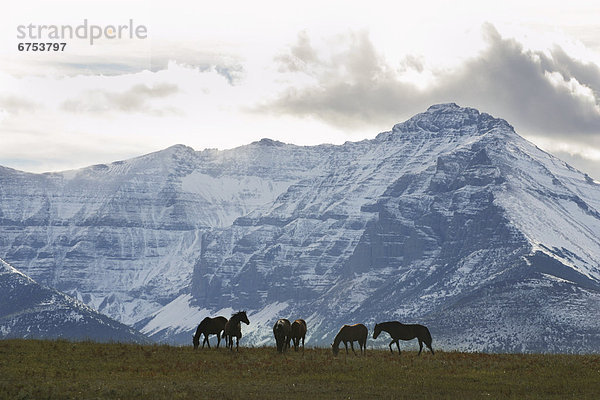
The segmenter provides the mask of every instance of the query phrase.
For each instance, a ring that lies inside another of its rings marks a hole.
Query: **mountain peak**
[[[433,112],[441,110],[457,110],[463,108],[452,102],[450,103],[443,103],[431,105],[427,110],[427,112]]]
[[[262,146],[267,146],[280,147],[285,145],[286,144],[280,141],[267,138],[263,138],[259,141],[255,141],[250,144]]]
[[[509,132],[515,134],[514,129],[509,123],[502,119],[494,117],[486,113],[481,113],[478,109],[467,107],[462,107],[454,103],[443,103],[430,106],[425,112],[416,115],[404,122],[394,125],[392,133],[412,133],[424,131],[438,134],[463,135],[481,135],[486,133],[495,128],[506,133]]]

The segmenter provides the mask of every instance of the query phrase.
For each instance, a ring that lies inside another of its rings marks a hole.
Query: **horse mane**
[[[196,331],[194,335],[194,339],[199,338],[202,333],[202,331],[206,325],[211,319],[210,317],[205,317],[200,323],[197,327]]]
[[[377,336],[381,333],[382,329],[382,325],[380,323],[376,323],[374,327],[374,335]]]
[[[237,323],[244,322],[245,324],[249,324],[249,320],[247,316],[246,311],[238,311],[237,313],[233,314],[229,320],[230,323]]]
[[[334,339],[333,346],[339,346],[339,344],[342,340],[341,335],[342,337],[342,332],[344,327],[349,325],[344,325],[336,335]]]

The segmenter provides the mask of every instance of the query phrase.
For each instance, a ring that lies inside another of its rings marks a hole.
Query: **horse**
[[[227,317],[219,316],[214,318],[208,317],[204,318],[197,328],[195,335],[193,335],[193,340],[194,350],[198,349],[200,336],[204,333],[204,339],[202,345],[202,349],[206,343],[210,349],[210,343],[208,338],[210,334],[216,334],[218,338],[217,348],[219,347],[221,338],[221,334],[227,322]]]
[[[279,353],[285,352],[289,345],[291,334],[291,325],[289,320],[285,319],[280,319],[273,325],[273,333],[275,337],[277,349]]]
[[[376,339],[382,331],[389,333],[392,338],[392,340],[389,345],[390,350],[393,354],[392,346],[394,342],[396,344],[400,355],[399,340],[411,340],[417,337],[420,348],[418,355],[420,355],[423,348],[423,344],[424,342],[433,355],[434,351],[431,346],[432,338],[428,328],[422,325],[416,324],[410,324],[406,325],[396,321],[379,323],[375,325],[373,339]]]
[[[336,336],[332,345],[332,350],[334,355],[337,356],[339,349],[339,343],[343,341],[346,349],[346,354],[348,354],[348,342],[350,342],[351,348],[355,355],[357,355],[353,347],[353,342],[358,341],[360,347],[361,353],[366,355],[366,343],[368,335],[368,330],[366,326],[362,324],[357,324],[353,325],[344,325],[340,330]]]
[[[307,327],[306,322],[302,319],[297,319],[292,323],[291,328],[291,339],[293,340],[294,346],[295,351],[297,351],[300,343],[300,338],[302,341],[302,348],[304,352],[304,346],[305,336],[307,331]]]
[[[236,351],[239,351],[239,341],[242,337],[241,328],[241,322],[243,322],[249,326],[249,321],[245,311],[241,311],[232,315],[225,325],[224,330],[224,335],[227,348],[228,346],[231,352],[233,349],[233,337],[236,337]]]

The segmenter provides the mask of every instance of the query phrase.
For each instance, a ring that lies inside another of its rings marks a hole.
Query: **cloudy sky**
[[[589,1],[421,1],[417,2],[285,1],[78,1],[12,1],[0,18],[0,165],[35,172],[69,169],[132,157],[180,143],[199,149],[236,147],[266,137],[302,145],[336,143],[373,137],[435,103],[454,102],[506,119],[521,135],[600,181],[600,7]],[[19,42],[44,41],[18,37],[18,26],[50,26],[82,26],[85,21],[102,29],[124,25],[145,26],[147,37],[106,38],[67,38],[64,52],[18,52]]]

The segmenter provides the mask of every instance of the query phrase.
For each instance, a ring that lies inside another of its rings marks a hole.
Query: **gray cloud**
[[[365,31],[351,34],[349,38],[348,48],[334,54],[329,58],[320,58],[303,31],[299,34],[297,43],[291,47],[289,53],[277,56],[276,60],[280,65],[280,72],[301,72],[311,76],[317,80],[318,84],[307,88],[290,87],[279,95],[274,101],[257,106],[256,111],[267,112],[284,113],[301,116],[314,116],[329,123],[345,127],[356,127],[376,121],[386,120],[392,121],[406,109],[414,105],[414,96],[418,91],[415,86],[397,81],[393,70],[377,52]]]
[[[176,112],[176,110],[170,109],[156,109],[151,107],[148,103],[149,99],[168,97],[180,91],[177,85],[162,83],[150,87],[143,84],[135,85],[125,92],[113,92],[101,90],[90,90],[85,92],[76,99],[68,99],[61,104],[61,108],[66,111],[77,113],[85,113],[83,112],[98,113],[115,111],[131,113],[136,112],[145,113],[159,116],[168,113]]]
[[[531,133],[541,134],[548,136],[562,137],[566,134],[598,134],[600,130],[600,114],[597,108],[598,98],[593,102],[574,93],[566,86],[552,84],[546,76],[547,73],[560,73],[562,79],[567,81],[572,77],[579,81],[580,76],[564,76],[564,70],[555,66],[562,64],[552,56],[548,57],[540,52],[525,51],[521,44],[514,40],[503,39],[490,24],[484,27],[489,46],[480,57],[469,61],[460,69],[444,79],[445,83],[434,89],[431,94],[435,95],[441,93],[448,97],[453,96],[461,102],[467,102],[487,110],[508,120],[519,128]],[[566,63],[566,59],[561,62]]]
[[[418,58],[408,56],[396,70],[377,53],[366,32],[355,34],[349,39],[347,47],[327,59],[319,58],[307,37],[301,34],[297,42],[285,56],[279,56],[280,69],[305,73],[314,77],[318,83],[309,87],[289,87],[270,102],[262,104],[255,109],[260,112],[272,112],[315,117],[338,126],[359,128],[372,123],[391,125],[435,103],[451,101],[474,107],[506,119],[523,133],[557,137],[563,137],[567,134],[576,134],[594,140],[600,132],[600,114],[598,110],[600,85],[600,69],[595,65],[585,64],[572,58],[558,47],[548,55],[524,49],[516,40],[502,38],[491,24],[483,26],[483,33],[488,44],[487,48],[478,56],[468,60],[453,71],[435,71],[435,84],[421,90],[416,85],[400,81],[397,74],[408,67],[418,70],[423,67]],[[575,93],[565,85],[555,85],[546,77],[547,73],[559,73],[566,82],[572,78],[591,89],[595,96],[593,102]]]
[[[36,103],[32,101],[25,98],[12,95],[6,96],[0,96],[0,108],[6,111],[10,114],[18,114],[24,112],[32,112],[41,107]]]
[[[593,92],[596,99],[600,99],[600,67],[592,63],[582,63],[581,61],[571,58],[561,47],[556,47],[551,53],[551,57],[548,57],[543,54],[539,55],[542,62],[542,66],[547,70],[559,71],[567,80],[573,78],[582,84],[590,88]]]
[[[297,43],[291,46],[288,53],[281,54],[275,57],[275,60],[280,63],[280,72],[295,72],[302,71],[310,73],[309,65],[314,64],[312,65],[320,63],[317,53],[310,43],[310,39],[305,31],[301,31],[298,35]]]
[[[424,67],[422,58],[414,55],[409,54],[404,57],[404,58],[401,62],[401,70],[405,71],[411,69],[416,71],[420,73],[424,71]]]

